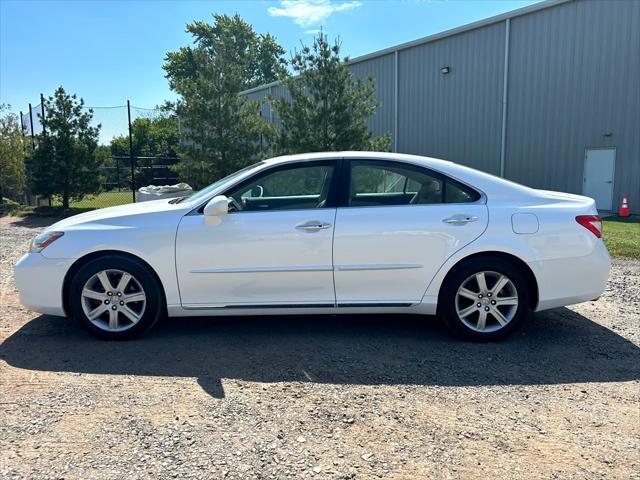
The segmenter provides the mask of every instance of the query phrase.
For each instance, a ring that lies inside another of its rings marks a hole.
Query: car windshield
[[[261,161],[248,166],[229,175],[196,192],[190,196],[184,198],[179,201],[187,201],[192,202],[197,201],[203,198],[226,183],[263,164],[264,162]]]

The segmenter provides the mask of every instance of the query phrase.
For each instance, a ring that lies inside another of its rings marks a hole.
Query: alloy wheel
[[[122,270],[115,269],[101,270],[89,278],[82,289],[81,298],[82,309],[87,317],[96,327],[109,332],[117,332],[127,330],[139,322],[145,312],[146,304],[146,294],[139,281],[131,274]]]
[[[505,327],[514,317],[518,308],[518,294],[515,285],[506,275],[492,271],[482,271],[470,276],[463,282],[456,293],[455,302],[456,311],[459,318],[468,328],[474,331],[485,333],[495,332]]]

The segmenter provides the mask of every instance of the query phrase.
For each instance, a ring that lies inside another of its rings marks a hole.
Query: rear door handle
[[[477,221],[479,217],[468,215],[455,215],[450,217],[444,218],[442,221],[445,223],[457,225],[461,225]]]
[[[313,222],[308,222],[303,224],[297,225],[295,228],[299,230],[312,231],[317,231],[327,229],[331,227],[331,224],[326,223],[322,222],[312,221]]]

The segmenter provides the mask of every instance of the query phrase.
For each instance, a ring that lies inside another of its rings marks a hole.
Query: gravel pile
[[[215,478],[234,479],[303,478],[326,479],[395,478],[640,478],[640,263],[616,261],[607,291],[599,301],[537,314],[513,337],[497,344],[471,344],[453,339],[434,319],[374,316],[189,319],[166,320],[140,341],[113,343],[96,341],[69,320],[38,315],[19,307],[12,279],[12,267],[42,224],[3,221],[0,225],[0,478],[58,479]]]

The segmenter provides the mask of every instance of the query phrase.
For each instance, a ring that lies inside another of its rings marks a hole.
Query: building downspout
[[[508,82],[509,60],[510,28],[510,20],[508,17],[505,21],[505,43],[504,56],[503,79],[502,117],[501,138],[500,163],[500,176],[504,178],[505,174],[506,148],[507,118],[508,94]]]

